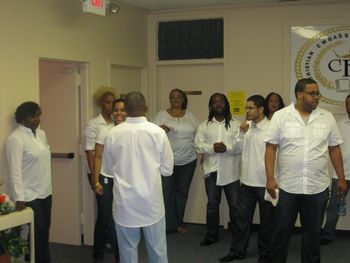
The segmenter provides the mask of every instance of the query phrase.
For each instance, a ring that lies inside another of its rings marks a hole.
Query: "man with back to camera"
[[[337,194],[337,187],[338,181],[335,171],[333,174],[330,199],[326,211],[326,222],[323,229],[321,233],[321,245],[327,245],[335,240],[335,230],[339,217],[337,210],[337,206],[339,199],[339,194]],[[346,181],[349,189],[350,185],[350,93],[345,100],[345,109],[347,114],[338,122],[338,127],[343,138],[344,142],[340,146],[343,158],[344,164],[344,169]]]
[[[295,90],[296,102],[274,114],[265,140],[266,144],[265,161],[267,181],[266,188],[273,199],[277,196],[275,192],[278,183],[279,191],[279,198],[276,210],[276,223],[272,238],[272,250],[269,262],[274,263],[284,263],[287,259],[288,245],[297,215],[299,212],[302,232],[301,263],[321,262],[320,249],[320,236],[322,221],[328,198],[328,189],[330,182],[328,171],[329,156],[338,177],[337,191],[343,193],[347,192],[347,186],[344,174],[342,155],[339,146],[343,141],[332,114],[324,109],[317,107],[321,96],[318,85],[313,79],[301,79],[296,83]],[[275,160],[276,162],[276,174],[275,171]]]
[[[205,237],[200,243],[201,246],[208,246],[218,242],[219,234],[219,212],[222,190],[224,190],[228,205],[229,205],[230,221],[233,221],[234,206],[238,199],[238,193],[240,185],[239,177],[240,175],[240,158],[241,149],[235,150],[233,146],[235,139],[239,132],[239,128],[240,122],[231,116],[229,103],[225,95],[220,93],[215,93],[210,97],[209,104],[209,119],[201,123],[197,130],[195,141],[195,146],[198,153],[203,154],[203,169],[205,181],[206,194],[208,199],[206,220],[207,230]]]
[[[264,200],[266,181],[264,157],[265,151],[265,144],[264,140],[269,126],[270,121],[265,117],[264,112],[265,99],[260,95],[253,95],[248,98],[246,104],[246,121],[242,122],[240,126],[240,136],[236,138],[243,144],[242,155],[242,170],[240,179],[241,183],[239,194],[238,201],[235,207],[234,220],[231,224],[232,239],[230,253],[226,256],[219,258],[219,262],[228,262],[245,258],[248,245],[251,226],[255,209],[257,202],[259,205],[260,223],[260,227],[258,235],[258,245],[259,255],[258,262],[267,262],[271,249],[270,245],[272,232],[274,225],[274,209],[271,203]]]
[[[108,136],[105,143],[103,164],[107,172],[113,175],[114,179],[113,193],[114,197],[114,217],[120,251],[120,263],[138,262],[138,246],[141,236],[142,229],[148,255],[148,263],[168,263],[167,254],[165,220],[165,214],[162,190],[161,176],[171,176],[173,172],[174,159],[172,150],[167,136],[164,130],[146,119],[147,106],[143,94],[139,92],[129,92],[125,98],[125,108],[127,115],[126,121],[113,128]]]
[[[107,241],[107,233],[108,235],[115,254],[115,261],[119,262],[119,255],[117,243],[117,238],[115,232],[115,228],[112,215],[112,211],[113,193],[112,194],[113,177],[104,171],[103,167],[101,168],[99,182],[92,184],[91,175],[93,174],[95,153],[95,144],[99,130],[104,126],[108,129],[114,128],[114,122],[112,117],[113,103],[115,96],[113,89],[106,87],[100,87],[94,94],[95,103],[100,107],[100,114],[89,121],[85,129],[85,151],[87,159],[88,168],[89,168],[88,178],[92,189],[103,188],[103,195],[95,194],[97,207],[97,216],[94,229],[93,263],[98,263],[103,262],[105,245]]]

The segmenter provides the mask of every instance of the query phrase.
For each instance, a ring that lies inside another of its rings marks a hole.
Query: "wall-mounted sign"
[[[233,115],[245,115],[246,95],[245,91],[243,90],[230,90],[228,91],[227,92],[227,97],[230,104],[230,108],[232,116]]]
[[[291,28],[291,98],[295,98],[294,91],[294,86],[298,79],[305,78],[312,78],[318,82],[321,94],[321,102],[329,105],[338,106],[343,106],[344,102],[345,96],[350,93],[350,26],[296,26]]]
[[[91,13],[104,16],[106,15],[106,9],[105,0],[83,0],[82,5],[83,3],[83,12]]]

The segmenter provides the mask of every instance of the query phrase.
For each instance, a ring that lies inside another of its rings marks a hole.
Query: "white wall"
[[[6,160],[4,146],[7,136],[15,127],[13,115],[16,107],[24,101],[30,100],[39,101],[39,58],[45,58],[84,62],[89,63],[88,95],[89,99],[86,104],[86,116],[90,117],[96,114],[90,99],[94,89],[102,85],[110,85],[110,64],[133,66],[141,68],[147,66],[147,13],[141,10],[122,6],[119,14],[104,17],[82,12],[81,0],[37,0],[33,1],[13,0],[0,2],[0,70],[1,74],[0,83],[0,179],[6,176]]]

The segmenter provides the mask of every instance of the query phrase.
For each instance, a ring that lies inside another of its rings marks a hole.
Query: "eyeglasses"
[[[302,92],[307,94],[313,97],[320,97],[321,95],[321,93],[317,91],[308,92],[304,91],[302,91]]]
[[[254,107],[249,106],[245,107],[246,112],[247,111],[251,111],[255,109],[257,109],[257,107]]]

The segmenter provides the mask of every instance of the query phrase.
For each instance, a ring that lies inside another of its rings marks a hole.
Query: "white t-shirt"
[[[335,146],[341,144],[343,141],[333,116],[331,113],[319,107],[312,111],[308,122],[306,125],[295,107],[293,102],[291,105],[274,113],[269,128],[265,141],[272,144],[278,145],[276,164],[276,175],[277,183],[281,189],[287,192],[297,194],[316,194],[325,190],[330,185],[330,179],[328,167],[329,157],[328,146]]]
[[[9,167],[9,176],[13,189],[13,199],[16,201],[23,201],[28,202],[38,198],[42,199],[52,194],[51,163],[51,155],[45,132],[37,127],[35,136],[32,131],[32,130],[21,125],[15,130],[12,133],[7,140],[6,151]]]
[[[191,162],[197,158],[197,153],[194,146],[194,140],[197,128],[199,123],[196,117],[190,112],[186,111],[184,116],[179,118],[171,116],[166,110],[161,110],[156,116],[153,121],[156,124],[160,126],[165,125],[171,129],[167,133],[174,155],[175,165],[184,165]]]
[[[114,187],[113,191],[114,197],[114,218],[115,222],[122,226],[129,227],[140,227],[152,225],[160,220],[165,214],[164,209],[161,176],[168,176],[172,175],[173,171],[174,160],[171,146],[164,130],[155,124],[148,122],[145,117],[127,117],[126,121],[112,128],[106,139],[103,156],[103,164],[107,172],[113,175],[114,181]]]
[[[85,151],[89,150],[94,151],[95,149],[95,144],[99,129],[104,126],[110,128],[108,129],[115,127],[114,123],[107,123],[105,119],[103,118],[102,114],[99,114],[98,116],[90,120],[89,121],[86,127],[84,132],[85,138],[85,144],[84,149]],[[102,166],[101,169],[100,174],[105,175],[103,176],[108,176],[108,175],[104,170]],[[88,172],[91,173],[88,166],[87,165]]]
[[[197,152],[204,155],[203,168],[204,176],[207,177],[211,173],[217,171],[217,180],[216,184],[222,186],[233,182],[239,180],[240,174],[241,147],[236,148],[234,144],[235,140],[235,137],[239,135],[239,128],[240,122],[234,118],[230,122],[230,127],[226,129],[224,120],[220,122],[213,118],[212,121],[203,121],[198,127],[195,139],[195,145]],[[223,142],[226,146],[226,152],[222,153],[218,153],[214,152],[213,145],[218,142]]]

